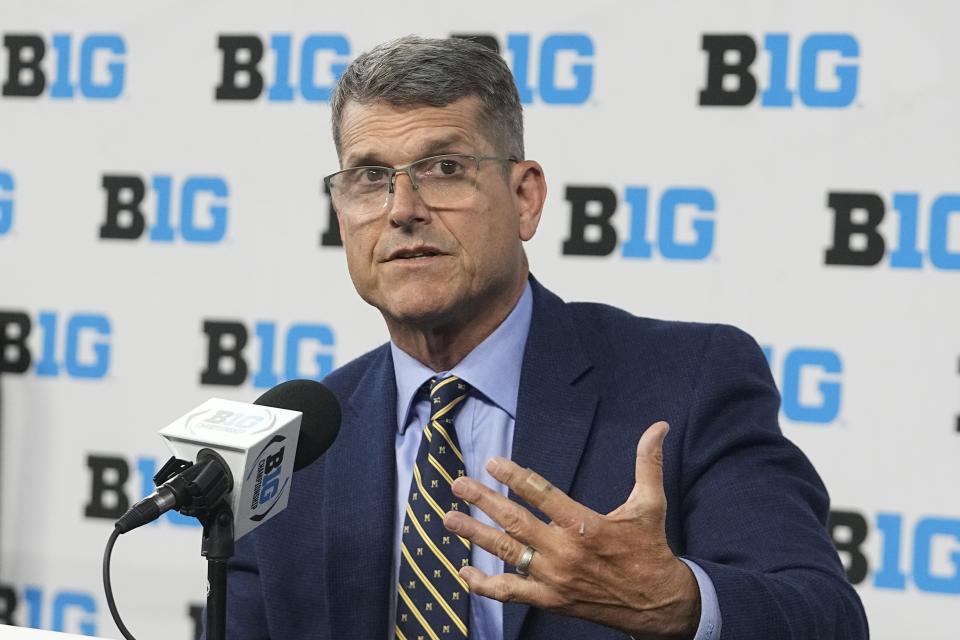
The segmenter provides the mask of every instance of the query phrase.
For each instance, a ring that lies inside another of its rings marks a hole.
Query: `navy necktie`
[[[397,618],[395,632],[397,640],[439,640],[468,638],[469,596],[466,584],[458,574],[459,568],[469,563],[471,546],[469,541],[447,531],[441,521],[448,510],[466,510],[466,505],[452,494],[451,484],[456,478],[465,474],[464,460],[454,427],[454,417],[466,398],[469,386],[455,376],[430,380],[431,417],[424,429],[413,473],[403,526],[400,567],[398,579]]]

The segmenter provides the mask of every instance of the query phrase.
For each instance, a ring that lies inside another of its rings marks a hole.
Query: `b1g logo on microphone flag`
[[[282,436],[274,436],[257,457],[247,473],[244,486],[252,486],[251,494],[247,496],[251,510],[255,512],[249,519],[259,522],[265,518],[284,492],[289,481],[289,475],[282,483],[284,455],[286,448],[282,445],[286,439]]]
[[[37,98],[47,92],[54,100],[70,100],[80,96],[89,100],[116,100],[124,93],[127,49],[123,37],[114,33],[95,33],[82,36],[68,33],[58,33],[49,38],[37,33],[5,33],[2,40],[7,60],[1,95],[6,98]]]
[[[244,412],[230,411],[222,409],[206,409],[191,415],[186,419],[185,426],[188,432],[195,435],[205,430],[238,434],[244,434],[251,436],[272,428],[276,422],[276,417],[269,409],[251,406],[249,410]]]
[[[174,455],[185,460],[196,460],[201,450],[211,449],[219,455],[230,470],[233,478],[233,489],[229,498],[235,521],[235,537],[240,537],[285,508],[289,494],[286,490],[293,473],[293,460],[284,452],[297,450],[302,413],[295,411],[214,398],[209,400],[160,431]]]

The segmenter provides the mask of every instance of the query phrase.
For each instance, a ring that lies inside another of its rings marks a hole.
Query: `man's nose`
[[[429,220],[429,212],[408,174],[398,172],[393,177],[393,185],[392,194],[388,194],[387,198],[388,216],[392,225],[399,227],[406,226],[418,222],[425,222]]]

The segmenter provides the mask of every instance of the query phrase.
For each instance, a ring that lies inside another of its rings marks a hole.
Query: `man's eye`
[[[437,177],[454,176],[463,173],[463,165],[459,160],[446,158],[438,160],[430,166],[427,173]]]
[[[361,177],[361,181],[370,183],[381,182],[386,178],[387,172],[385,169],[379,168],[368,168],[363,170]]]

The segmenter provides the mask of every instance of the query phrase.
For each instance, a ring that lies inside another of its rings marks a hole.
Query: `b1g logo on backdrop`
[[[205,244],[220,243],[225,237],[228,226],[229,185],[224,177],[214,175],[175,177],[171,175],[144,176],[124,174],[103,175],[102,184],[105,197],[105,209],[104,220],[99,229],[99,238],[113,240],[138,240],[148,229],[147,238],[150,242],[161,243],[177,242]]]
[[[570,222],[569,235],[562,245],[562,254],[570,256],[609,256],[620,246],[620,253],[624,258],[639,259],[661,259],[675,261],[701,261],[707,259],[714,251],[716,199],[712,191],[704,187],[669,187],[659,190],[644,186],[627,186],[621,190],[626,212],[621,218],[625,221],[627,237],[621,244],[613,221],[619,207],[618,192],[609,186],[571,185],[565,188],[565,198],[570,206]]]
[[[772,33],[764,35],[762,41],[767,64],[754,66],[758,56],[758,42],[749,34],[703,34],[701,47],[707,56],[705,85],[699,94],[699,105],[704,106],[745,106],[753,102],[759,92],[761,108],[790,108],[797,102],[811,108],[845,108],[853,104],[858,94],[860,45],[856,37],[848,33],[815,33],[801,38],[785,33]],[[766,75],[761,75],[757,69],[763,65]]]
[[[327,324],[292,323],[283,332],[275,321],[261,321],[254,324],[251,332],[243,322],[234,320],[204,320],[203,333],[207,343],[207,360],[200,377],[200,384],[207,385],[241,386],[251,378],[253,388],[270,388],[283,381],[302,378],[320,380],[333,370],[335,341],[333,330]],[[247,348],[252,332],[258,361],[252,372]]]
[[[152,493],[156,489],[152,480],[163,462],[151,456],[142,456],[132,460],[122,455],[98,453],[89,453],[86,457],[86,465],[90,472],[90,483],[88,500],[84,508],[84,517],[93,519],[117,520],[139,499]],[[201,523],[195,518],[184,516],[173,509],[146,526],[161,526],[159,523],[181,527],[199,527]]]
[[[843,364],[840,354],[833,349],[797,347],[785,349],[764,345],[763,350],[781,392],[782,404],[781,409],[786,419],[794,422],[812,424],[829,424],[835,422],[839,416],[842,406],[843,386],[842,382]]]
[[[505,49],[496,35],[488,34],[476,34],[456,33],[450,37],[470,39],[504,55],[513,74],[521,102],[528,105],[537,102],[552,105],[577,105],[586,103],[593,93],[595,44],[592,37],[585,33],[561,33],[549,34],[540,39],[534,38],[531,34],[521,33],[506,34]]]
[[[27,586],[20,588],[15,585],[0,584],[0,624],[71,633],[92,636],[97,634],[97,597],[91,592],[60,587],[46,588],[35,586]]]
[[[888,254],[888,242],[896,237],[896,245],[889,253],[889,267],[896,269],[922,269],[928,264],[936,270],[960,270],[960,194],[949,193],[923,199],[917,192],[898,192],[891,194],[889,209],[896,219],[896,223],[887,225],[881,231],[881,223],[891,218],[887,216],[888,208],[882,196],[874,192],[829,192],[827,203],[833,214],[833,243],[825,252],[825,265],[872,267],[881,263]]]
[[[123,94],[125,84],[126,58],[127,49],[123,37],[114,33],[100,33],[83,35],[64,33],[53,34],[48,40],[44,35],[32,33],[5,33],[3,37],[3,45],[6,56],[6,73],[1,92],[4,97],[35,98],[47,93],[52,99],[63,100],[82,98],[93,100],[115,100]]]
[[[960,554],[954,551],[960,543],[960,518],[927,516],[915,520],[899,513],[879,513],[869,517],[858,511],[831,511],[828,527],[832,539],[843,560],[848,578],[853,585],[866,584],[872,570],[871,583],[875,588],[902,591],[913,589],[932,594],[960,595]],[[879,537],[879,555],[870,557],[866,548],[871,533]]]
[[[266,89],[266,100],[272,102],[291,102],[297,100],[312,102],[328,102],[337,82],[349,63],[351,47],[346,35],[334,33],[297,36],[291,33],[277,33],[267,36],[252,34],[225,34],[218,37],[217,46],[221,54],[221,79],[215,90],[215,99],[219,101],[250,101],[259,99]]]
[[[110,366],[112,325],[108,317],[98,313],[62,313],[54,311],[42,311],[36,317],[36,322],[27,312],[11,310],[0,310],[0,373],[15,374],[24,374],[31,370],[38,377],[67,377],[79,379],[102,379],[107,375]]]
[[[10,232],[13,226],[14,208],[14,196],[15,182],[14,177],[10,172],[0,170],[0,237]]]

